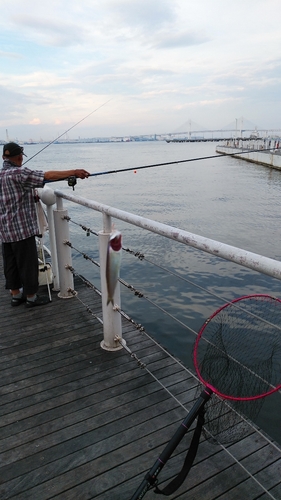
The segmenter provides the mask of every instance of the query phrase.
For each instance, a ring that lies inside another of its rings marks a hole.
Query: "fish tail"
[[[108,297],[107,301],[107,305],[109,305],[109,303],[112,303],[112,306],[114,306],[114,301],[112,297]]]

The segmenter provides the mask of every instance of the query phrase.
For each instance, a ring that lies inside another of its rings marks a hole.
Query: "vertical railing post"
[[[51,188],[44,186],[44,188],[38,189],[38,193],[40,198],[47,208],[47,213],[49,238],[51,257],[52,268],[53,280],[53,291],[59,291],[60,289],[58,268],[57,251],[56,247],[54,223],[53,206],[56,202],[56,196]]]
[[[70,241],[69,232],[68,211],[63,208],[62,198],[57,197],[57,208],[53,211],[57,253],[58,263],[58,271],[59,275],[60,291],[58,295],[61,298],[72,298],[77,293],[73,293],[74,289],[74,284],[73,275],[70,269],[72,266],[72,258],[70,245],[65,244]]]
[[[103,230],[99,232],[99,248],[100,270],[102,301],[103,325],[103,332],[104,338],[101,343],[101,347],[106,350],[114,351],[123,348],[117,338],[122,339],[122,323],[120,314],[111,304],[107,304],[107,296],[106,269],[107,255],[108,243],[112,225],[110,216],[103,214]],[[114,303],[121,307],[120,284],[118,280],[115,290],[113,300],[114,298]]]
[[[49,237],[51,257],[52,266],[53,280],[53,291],[59,291],[60,289],[58,266],[57,252],[55,236],[54,218],[53,207],[48,205],[47,206],[47,212],[49,232]]]

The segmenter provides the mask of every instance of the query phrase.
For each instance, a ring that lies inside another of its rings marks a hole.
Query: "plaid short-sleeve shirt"
[[[35,201],[33,189],[37,187],[43,187],[44,183],[44,172],[31,170],[25,167],[19,167],[15,165],[9,160],[4,160],[3,167],[0,173],[0,240],[3,242],[16,242],[30,237],[39,234],[39,230],[37,220]]]

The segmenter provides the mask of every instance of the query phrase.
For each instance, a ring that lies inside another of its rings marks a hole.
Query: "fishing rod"
[[[157,167],[177,164],[190,162],[202,160],[215,158],[224,156],[228,156],[232,157],[239,154],[242,154],[250,152],[260,152],[260,150],[245,150],[245,151],[234,153],[228,155],[224,154],[219,154],[207,156],[193,158],[181,160],[174,161],[147,165],[136,167],[123,168],[123,169],[105,171],[93,173],[89,175],[89,177],[116,173],[130,171],[135,171],[143,169]],[[263,151],[268,151],[274,148],[271,148],[262,150]]]
[[[26,160],[23,164],[24,165],[38,155],[44,150],[54,143],[64,135],[74,128],[89,117],[90,116],[100,109],[111,101],[114,98],[111,98],[105,102],[77,122],[68,129],[61,134],[52,141],[50,142],[40,150],[32,156]]]
[[[88,177],[94,177],[103,175],[121,173],[131,171],[137,172],[138,170],[158,167],[178,164],[197,161],[201,160],[210,159],[226,156],[234,157],[239,154],[244,154],[250,152],[260,152],[260,150],[250,150],[240,151],[236,153],[228,154],[230,155],[223,154],[219,154],[207,156],[192,158],[187,159],[154,164],[130,167],[121,169],[104,171],[92,173]],[[68,185],[74,189],[74,187],[77,183],[75,176],[71,176],[67,178],[68,182]],[[274,148],[269,148],[268,149],[264,149],[261,151],[269,151]],[[58,182],[56,181],[47,181],[50,182]]]

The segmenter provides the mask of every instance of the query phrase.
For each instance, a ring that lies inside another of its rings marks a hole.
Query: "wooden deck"
[[[112,500],[129,500],[187,413],[148,372],[140,368],[124,349],[114,353],[101,350],[102,326],[76,298],[61,300],[53,292],[53,301],[46,306],[27,310],[24,305],[12,309],[9,295],[4,287],[2,266],[0,272],[1,353],[0,374],[1,408],[0,431],[0,498],[23,500],[84,500],[89,499]],[[228,447],[229,452],[202,439],[195,462],[186,481],[172,498],[188,500],[228,500],[281,499],[281,452],[265,438],[252,430],[245,439]],[[131,350],[146,363],[152,373],[188,408],[192,407],[196,382],[183,367],[144,334],[137,332],[129,322],[124,321],[123,336]],[[190,433],[186,434],[173,456],[158,476],[160,483],[164,483],[180,470],[190,441]],[[101,310],[100,300],[98,296],[78,282],[75,287],[79,294],[95,313]],[[153,491],[149,491],[144,499],[158,498]],[[270,494],[264,492],[251,476],[252,474]]]

